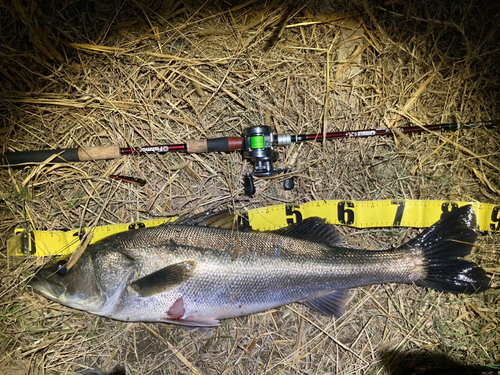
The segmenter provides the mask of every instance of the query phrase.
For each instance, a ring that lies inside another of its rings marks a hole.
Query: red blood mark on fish
[[[169,318],[174,319],[182,319],[185,313],[185,309],[183,299],[184,298],[180,297],[174,303],[168,311],[167,315],[168,313]]]

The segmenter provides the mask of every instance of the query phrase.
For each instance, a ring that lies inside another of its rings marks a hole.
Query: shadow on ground
[[[500,371],[500,366],[496,368],[474,365],[465,365],[453,360],[444,354],[438,353],[433,353],[421,351],[401,352],[393,350],[388,350],[381,353],[382,362],[390,375],[497,375]]]

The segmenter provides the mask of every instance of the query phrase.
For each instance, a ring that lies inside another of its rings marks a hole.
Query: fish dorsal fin
[[[245,230],[243,226],[238,223],[241,220],[237,220],[235,214],[226,209],[221,211],[208,211],[192,216],[182,216],[173,223],[175,225],[200,226],[211,227],[230,229],[238,228],[238,230]],[[245,220],[244,218],[241,219]]]
[[[333,316],[338,319],[344,314],[345,310],[345,305],[348,298],[348,289],[340,289],[342,290],[337,290],[327,295],[311,300],[301,302],[305,305],[309,307],[323,315],[329,316]]]
[[[193,274],[196,268],[196,262],[192,261],[186,261],[170,265],[132,282],[130,285],[141,297],[147,297],[165,292],[177,285],[178,285],[190,278]]]
[[[317,217],[311,217],[297,223],[292,224],[284,228],[273,231],[274,233],[294,238],[312,241],[313,242],[335,246],[341,241],[342,237],[335,227],[331,224],[326,223],[325,219]],[[215,212],[209,211],[189,217],[181,217],[172,224],[175,225],[200,226],[230,229],[237,229],[240,231],[245,232],[250,230],[249,226],[241,222],[248,219],[243,216],[239,218],[242,220],[235,220],[235,215],[228,210]]]
[[[342,237],[335,227],[331,224],[326,223],[325,219],[317,217],[311,217],[302,221],[274,231],[274,233],[299,239],[307,240],[318,243],[326,244],[332,246],[336,245],[341,241]]]

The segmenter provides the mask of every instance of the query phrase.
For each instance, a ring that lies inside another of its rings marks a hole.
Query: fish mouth
[[[34,276],[28,284],[38,294],[48,299],[66,306],[96,314],[107,316],[106,314],[113,310],[115,303],[118,299],[121,292],[126,286],[125,281],[117,294],[113,296],[109,297],[105,294],[101,292],[97,294],[88,293],[84,288],[77,293],[72,293],[70,288],[63,282],[59,282],[55,280],[46,278],[38,274]]]
[[[59,300],[63,296],[66,291],[66,287],[59,283],[35,276],[28,284],[37,292],[50,299],[55,300]]]
[[[67,306],[85,311],[96,310],[97,313],[100,310],[98,300],[87,298],[77,295],[68,295],[66,286],[60,283],[40,277],[35,276],[28,284],[32,287],[35,292],[48,299]]]

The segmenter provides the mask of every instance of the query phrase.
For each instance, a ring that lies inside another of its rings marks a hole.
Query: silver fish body
[[[387,282],[410,283],[456,293],[469,293],[486,289],[489,281],[483,269],[459,258],[469,253],[477,236],[472,209],[466,207],[455,211],[413,240],[397,249],[377,251],[360,250],[334,246],[339,237],[334,227],[317,218],[311,218],[275,232],[246,232],[203,225],[203,221],[194,225],[188,221],[116,234],[88,247],[73,268],[67,272],[57,272],[58,264],[49,264],[39,272],[31,284],[33,288],[46,297],[68,306],[111,318],[126,321],[168,322],[184,326],[201,327],[218,326],[220,320],[267,310],[294,302],[302,302],[323,314],[339,317],[342,313],[349,288]]]

